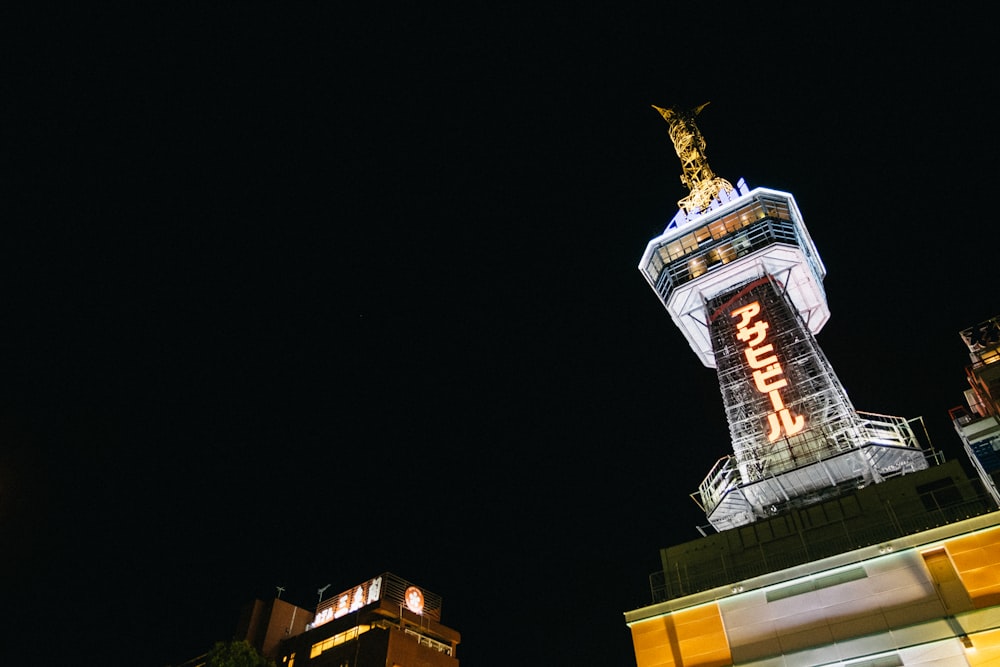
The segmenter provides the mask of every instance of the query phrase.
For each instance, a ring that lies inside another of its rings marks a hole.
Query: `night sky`
[[[648,240],[662,232],[685,192],[666,124],[652,106],[707,106],[698,119],[717,175],[794,193],[824,263],[831,320],[817,337],[858,410],[924,419],[934,444],[948,459],[964,457],[947,412],[964,401],[966,354],[957,331],[1000,313],[996,297],[997,65],[994,29],[981,12],[902,5],[890,12],[797,2],[762,10],[747,2],[713,13],[687,2],[634,12],[600,7],[555,10],[465,5],[453,11],[314,3],[173,3],[7,13],[16,37],[4,62],[0,239],[0,663],[58,664],[63,655],[101,656],[102,664],[161,667],[196,655],[234,632],[241,604],[285,588],[282,598],[309,608],[324,584],[339,592],[387,570],[443,596],[443,622],[462,632],[462,665],[635,665],[623,612],[650,603],[648,575],[659,566],[658,548],[693,539],[705,519],[689,496],[730,445],[716,374],[699,363],[636,267]]]

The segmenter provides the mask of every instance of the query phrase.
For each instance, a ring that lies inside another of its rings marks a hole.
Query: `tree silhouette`
[[[206,667],[275,667],[275,663],[271,660],[264,657],[252,646],[246,640],[241,641],[217,642],[209,652],[205,663]]]

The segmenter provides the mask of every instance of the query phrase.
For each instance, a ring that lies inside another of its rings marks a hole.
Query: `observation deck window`
[[[667,273],[677,273],[677,269],[668,265],[680,258],[698,253],[699,257],[692,257],[685,263],[682,271],[687,276],[676,284],[698,277],[717,264],[724,264],[762,246],[760,237],[762,233],[772,242],[776,241],[798,245],[799,241],[794,225],[781,224],[793,221],[788,201],[777,197],[759,196],[742,208],[701,226],[684,235],[667,242],[656,249],[644,270],[654,286],[660,282],[667,267]],[[754,231],[739,233],[762,220],[770,220],[778,223],[763,232],[755,225]],[[729,238],[728,244],[719,244],[721,240]]]
[[[792,219],[787,200],[764,196],[760,201],[765,212],[765,217],[773,217],[784,220],[790,220]]]
[[[652,259],[645,270],[648,276],[656,276],[653,283],[656,290],[666,300],[670,292],[681,285],[706,273],[716,266],[725,264],[758,250],[777,243],[799,246],[800,242],[793,222],[768,217],[757,221],[736,233],[729,233],[720,240],[711,239],[694,250],[682,253],[672,260],[666,260],[670,255],[670,244],[660,247],[657,263],[663,265],[653,268]]]

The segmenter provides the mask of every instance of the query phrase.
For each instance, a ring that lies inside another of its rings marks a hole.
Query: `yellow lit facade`
[[[1000,529],[995,528],[948,541],[943,545],[969,598],[973,607],[979,609],[1000,605]]]
[[[355,639],[360,635],[370,630],[371,625],[360,625],[334,635],[313,644],[310,653],[310,659],[317,657],[324,652],[351,640]]]
[[[637,667],[753,665],[760,667],[802,665],[864,665],[868,666],[917,665],[953,666],[998,664],[989,661],[1000,659],[1000,512],[994,512],[883,543],[858,549],[626,613],[634,644]]]
[[[720,609],[714,602],[636,623],[631,629],[639,667],[664,667],[687,664],[709,666],[720,666],[733,664],[727,641]]]

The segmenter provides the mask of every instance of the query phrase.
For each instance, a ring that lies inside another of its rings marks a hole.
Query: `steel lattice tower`
[[[822,282],[826,272],[791,194],[763,188],[749,189],[741,178],[736,187],[712,173],[705,156],[705,142],[694,121],[704,105],[692,111],[656,108],[670,125],[670,136],[682,164],[682,180],[691,193],[677,203],[680,209],[663,233],[649,242],[639,268],[705,367],[716,367],[734,452],[720,459],[693,495],[714,528],[724,530],[770,516],[789,506],[804,506],[850,489],[928,466],[910,419],[857,412],[814,337],[830,318]]]

